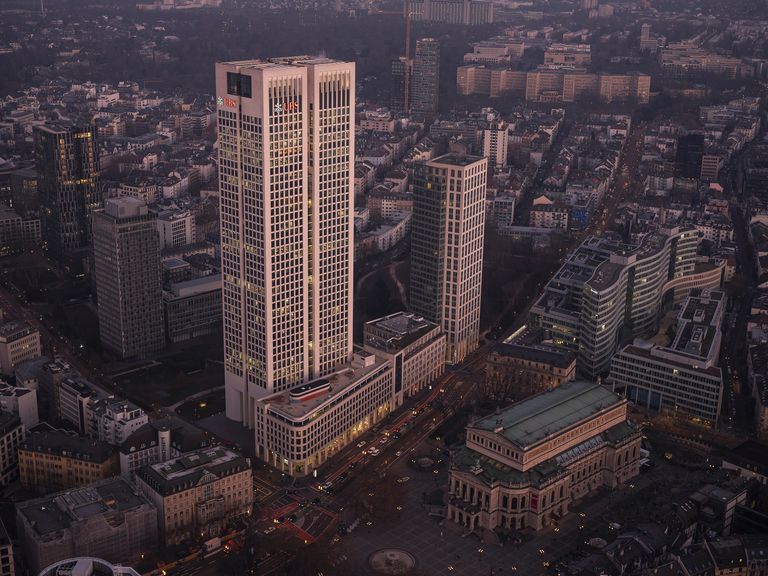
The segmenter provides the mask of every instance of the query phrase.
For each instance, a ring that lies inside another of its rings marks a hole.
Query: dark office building
[[[417,41],[413,63],[413,72],[411,84],[411,111],[415,113],[422,113],[428,116],[436,115],[438,108],[440,53],[440,45],[438,40],[433,38],[424,38]]]
[[[95,126],[54,124],[34,128],[35,148],[38,176],[38,186],[44,242],[47,253],[52,259],[67,263],[74,268],[81,267],[88,254],[91,238],[91,212],[101,204],[101,195],[99,187],[99,162]]]
[[[165,344],[162,296],[162,278],[159,239],[155,221],[156,217],[141,200],[126,197],[106,200],[104,209],[94,212],[94,260],[98,307],[99,329],[102,346],[122,359],[145,359],[162,350]]]
[[[685,178],[689,178],[698,179],[701,174],[702,159],[704,151],[704,134],[689,134],[678,137],[677,146],[676,162],[678,174]]]
[[[741,183],[741,191],[744,196],[753,196],[760,199],[765,202],[768,202],[768,143],[761,143],[755,146],[743,163],[740,175]]]
[[[402,56],[392,61],[392,76],[393,80],[392,89],[392,110],[395,112],[408,112],[407,107],[405,105],[405,84],[410,81],[410,69],[413,62]]]

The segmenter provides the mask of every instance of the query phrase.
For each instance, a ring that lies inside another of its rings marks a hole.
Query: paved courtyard
[[[607,529],[606,512],[612,502],[617,502],[658,479],[659,471],[636,477],[632,488],[627,487],[611,495],[603,490],[590,498],[575,504],[567,517],[561,520],[557,531],[551,528],[540,533],[533,538],[528,534],[521,545],[499,544],[494,535],[484,542],[476,535],[462,536],[460,527],[439,517],[429,516],[422,503],[423,494],[432,492],[438,484],[442,487],[447,486],[447,467],[442,467],[436,476],[432,470],[418,471],[403,461],[392,468],[383,482],[395,483],[398,477],[409,476],[410,481],[400,487],[401,511],[381,521],[377,521],[376,496],[370,500],[374,508],[370,518],[363,518],[358,527],[329,548],[329,556],[333,559],[346,558],[336,567],[339,575],[355,575],[376,574],[369,566],[369,556],[382,549],[401,549],[416,558],[417,568],[412,574],[435,576],[442,575],[470,576],[514,573],[532,576],[551,573],[547,568],[557,562],[560,557],[584,543],[587,532],[592,533],[598,525]],[[429,445],[422,445],[422,452],[429,450]]]

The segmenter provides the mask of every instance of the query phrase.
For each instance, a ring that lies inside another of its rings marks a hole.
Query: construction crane
[[[408,113],[410,109],[410,84],[412,67],[411,52],[411,12],[408,4],[408,0],[403,0],[403,11],[385,11],[374,9],[369,9],[369,14],[392,16],[400,16],[404,17],[405,31],[404,62],[403,97],[403,106],[404,112]]]

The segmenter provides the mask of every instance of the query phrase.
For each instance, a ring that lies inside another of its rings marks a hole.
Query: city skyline
[[[555,3],[503,3],[490,0],[248,0],[45,0],[45,5],[8,0],[0,8],[0,487],[0,576],[147,575],[402,576],[585,576],[763,576],[768,562],[768,7],[752,0],[561,0]]]

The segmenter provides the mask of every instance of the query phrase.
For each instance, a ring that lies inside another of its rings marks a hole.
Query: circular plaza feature
[[[377,550],[369,556],[368,562],[369,566],[374,573],[389,576],[403,576],[408,574],[416,567],[416,560],[414,556],[405,550],[392,548]]]

